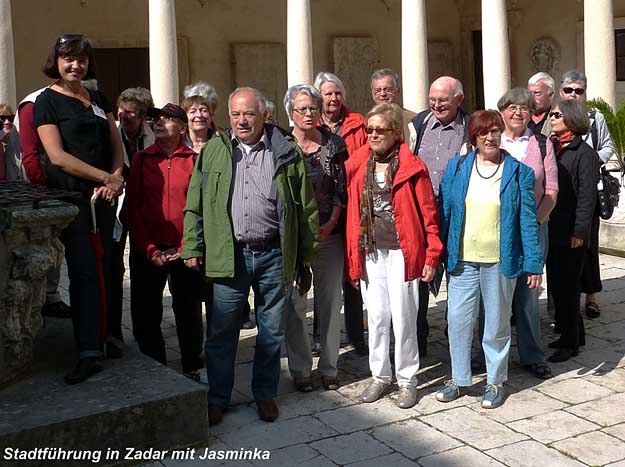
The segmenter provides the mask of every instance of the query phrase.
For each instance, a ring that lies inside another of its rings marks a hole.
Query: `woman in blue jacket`
[[[482,399],[482,408],[496,408],[504,402],[503,384],[507,378],[507,367],[510,344],[510,322],[511,304],[517,277],[527,281],[528,287],[535,288],[540,286],[543,262],[537,231],[537,222],[533,189],[534,177],[532,169],[520,163],[500,147],[504,123],[500,114],[493,110],[482,110],[473,114],[468,129],[470,143],[478,149],[465,156],[459,156],[449,161],[440,188],[440,200],[442,207],[442,237],[446,247],[446,266],[449,273],[448,298],[449,343],[452,362],[452,377],[436,395],[438,401],[447,402],[457,399],[472,383],[470,361],[471,343],[481,297],[485,311],[485,327],[482,345],[486,359],[487,382]]]

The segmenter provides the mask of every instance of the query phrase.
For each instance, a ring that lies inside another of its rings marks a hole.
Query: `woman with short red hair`
[[[543,261],[537,230],[536,208],[533,191],[534,175],[532,169],[521,163],[500,147],[504,123],[500,114],[493,110],[482,110],[473,114],[468,129],[470,143],[477,149],[465,156],[459,156],[450,160],[441,183],[439,194],[442,210],[441,236],[446,246],[446,266],[450,276],[448,287],[448,311],[449,341],[452,364],[452,377],[436,395],[438,401],[447,402],[457,399],[472,383],[470,356],[474,324],[478,316],[481,300],[484,305],[485,315],[484,336],[482,342],[487,368],[487,383],[482,400],[482,408],[496,408],[504,402],[503,384],[507,378],[507,365],[511,338],[510,325],[511,305],[517,277],[526,274],[528,288],[533,289],[540,286]]]

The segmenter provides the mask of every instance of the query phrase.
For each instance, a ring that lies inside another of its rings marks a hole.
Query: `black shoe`
[[[248,330],[254,329],[256,327],[254,323],[250,320],[248,318],[248,320],[243,322],[241,326],[241,329]]]
[[[548,347],[552,349],[558,349],[562,347],[561,340],[560,338],[559,338],[554,341],[548,344]]]
[[[79,383],[85,380],[91,376],[99,372],[103,369],[97,357],[86,357],[79,360],[75,368],[64,377],[66,383],[71,385]]]
[[[118,359],[123,357],[124,353],[123,346],[117,342],[112,340],[106,341],[106,359]]]
[[[578,351],[573,349],[569,347],[563,347],[555,351],[547,360],[554,363],[566,361],[573,357],[578,355]]]
[[[41,309],[41,314],[44,316],[58,318],[71,318],[71,307],[62,301],[53,303],[44,304]]]
[[[355,352],[360,356],[367,356],[369,353],[369,349],[367,345],[363,342],[354,346]]]
[[[585,313],[587,317],[591,319],[595,319],[599,317],[600,315],[600,309],[597,303],[590,301],[592,302],[587,302],[585,306]]]
[[[545,380],[553,377],[550,367],[544,363],[533,363],[535,364],[523,365],[524,370],[525,369],[537,378]]]

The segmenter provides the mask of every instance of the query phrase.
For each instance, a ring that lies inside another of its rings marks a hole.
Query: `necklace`
[[[495,170],[492,174],[488,176],[484,176],[480,173],[478,165],[478,158],[476,154],[475,161],[475,166],[477,174],[483,179],[487,180],[493,177],[497,174],[498,171],[502,161],[502,157],[500,152],[499,156],[499,160],[497,164],[497,166]]]

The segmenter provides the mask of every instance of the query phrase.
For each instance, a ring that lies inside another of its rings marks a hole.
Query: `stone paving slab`
[[[543,386],[537,390],[555,399],[572,404],[578,404],[610,395],[614,393],[612,390],[586,380],[572,380],[571,379]]]
[[[417,420],[412,419],[398,422],[372,430],[371,435],[378,440],[410,459],[416,459],[436,453],[445,451],[453,448],[463,446],[461,442]]]
[[[382,466],[397,467],[414,467],[419,465],[398,453],[394,453],[385,456],[379,457],[349,464],[349,467],[378,467]]]
[[[604,398],[582,404],[566,409],[569,412],[593,422],[603,426],[609,426],[625,422],[625,393],[619,393]]]
[[[591,465],[601,465],[625,459],[625,445],[618,439],[599,431],[596,431],[554,443],[553,447],[576,458],[585,463]]]
[[[534,467],[538,466],[561,467],[583,467],[584,464],[538,442],[534,441],[525,441],[518,443],[498,448],[487,451],[487,454],[495,458],[507,466],[514,467]]]
[[[505,423],[546,413],[565,407],[565,403],[556,399],[552,398],[533,390],[527,390],[510,394],[506,398],[504,405],[495,410],[482,408],[480,404],[471,405],[471,408],[480,414],[498,422]]]
[[[319,452],[337,464],[342,465],[348,464],[368,459],[377,458],[384,455],[392,453],[393,450],[376,440],[368,434],[363,432],[358,432],[350,434],[339,436],[311,443],[311,447]]]
[[[599,425],[590,422],[562,410],[544,414],[533,417],[512,422],[507,426],[516,431],[525,434],[542,443],[547,444],[588,432],[600,429]]]
[[[504,445],[514,443],[526,439],[526,436],[512,431],[504,425],[489,419],[466,407],[460,407],[455,409],[426,416],[419,419],[428,424],[437,428],[447,434],[479,449],[484,450]]]
[[[623,424],[622,424],[603,429],[602,431],[613,436],[622,440],[625,441],[625,423]]]
[[[336,465],[326,457],[322,455],[317,451],[306,444],[299,444],[277,450],[271,451],[271,456],[269,461],[255,461],[255,465],[269,465],[276,467],[290,467],[295,465],[299,466],[314,467],[323,467]]]
[[[482,453],[478,450],[468,446],[458,448],[438,454],[436,454],[420,459],[419,464],[424,467],[504,467],[504,465],[496,460]]]

